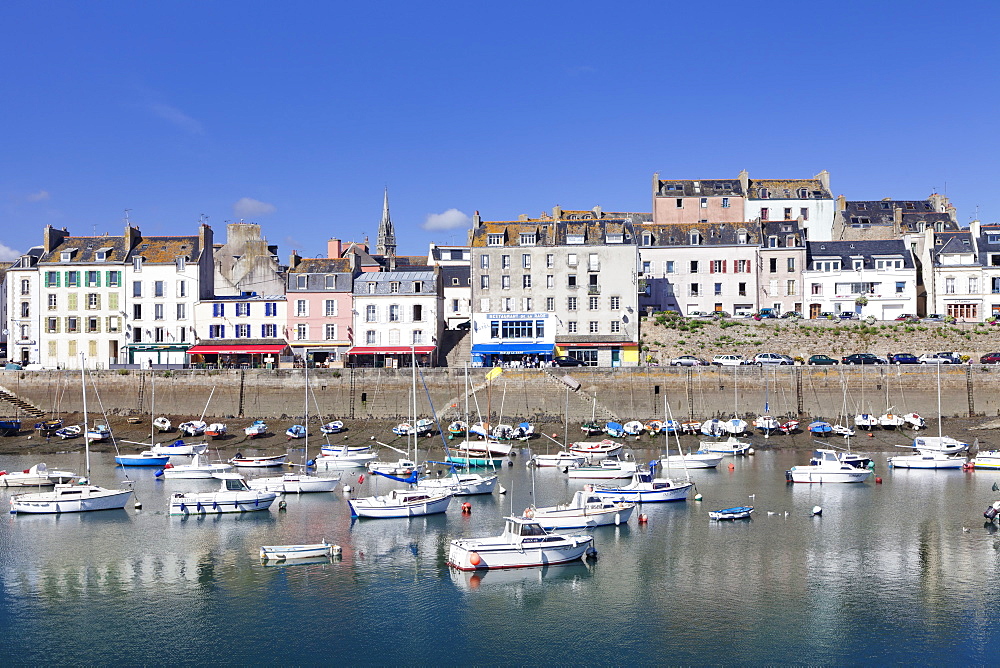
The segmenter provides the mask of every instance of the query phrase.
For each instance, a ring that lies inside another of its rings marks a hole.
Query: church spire
[[[390,217],[389,210],[387,188],[384,193],[384,198],[382,218],[379,225],[377,238],[376,253],[380,255],[394,257],[396,253],[396,243],[393,224]]]

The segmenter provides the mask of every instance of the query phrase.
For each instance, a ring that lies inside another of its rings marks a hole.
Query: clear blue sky
[[[147,234],[192,234],[202,213],[222,239],[227,219],[259,222],[284,259],[293,248],[309,256],[324,254],[326,238],[374,238],[387,185],[400,253],[426,253],[427,242],[461,243],[465,228],[427,231],[428,220],[447,225],[479,210],[487,221],[539,213],[552,207],[650,211],[652,172],[667,178],[727,178],[744,168],[757,178],[799,178],[830,170],[833,191],[850,199],[919,198],[947,189],[965,225],[976,213],[987,223],[999,220],[996,6],[991,3],[835,2],[696,3],[528,2],[77,2],[8,0],[0,10],[0,51],[5,68],[0,89],[0,243],[19,252],[40,242],[43,225],[66,226],[73,234],[122,233],[123,210]]]

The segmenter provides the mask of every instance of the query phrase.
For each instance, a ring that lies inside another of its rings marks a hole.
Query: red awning
[[[635,342],[585,342],[561,343],[557,341],[555,345],[562,348],[578,348],[601,347],[620,347],[618,348],[635,347],[639,344]]]
[[[410,354],[415,351],[418,354],[429,354],[434,351],[435,346],[417,346],[413,348],[406,346],[394,346],[380,347],[377,346],[373,347],[354,347],[346,353],[349,355],[388,355]]]
[[[248,345],[216,345],[207,344],[193,346],[187,350],[187,354],[279,354],[287,347],[286,344]]]

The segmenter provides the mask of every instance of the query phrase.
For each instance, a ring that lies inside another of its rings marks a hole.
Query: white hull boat
[[[213,423],[208,426],[205,432],[206,435],[214,439],[219,439],[226,435],[227,431],[227,425],[222,423]]]
[[[833,425],[832,428],[833,433],[845,437],[851,437],[855,435],[855,430],[843,425]]]
[[[661,458],[660,461],[663,466],[680,468],[695,469],[699,469],[716,468],[721,462],[725,455],[721,453],[713,452],[697,452],[693,453],[680,455],[671,455]]]
[[[946,454],[955,454],[968,450],[969,444],[947,436],[921,436],[914,438],[913,448],[922,451],[931,451],[940,452]]]
[[[630,421],[623,424],[623,430],[626,436],[638,436],[643,432],[644,428],[643,422],[635,421]]]
[[[339,471],[363,468],[369,463],[377,459],[377,455],[372,453],[366,452],[352,453],[348,452],[347,454],[329,455],[325,454],[315,459],[314,464],[317,471]]]
[[[285,462],[286,454],[271,456],[244,456],[238,453],[235,457],[228,461],[236,467],[249,468],[261,468],[282,466]]]
[[[766,434],[780,430],[780,424],[777,419],[769,415],[760,415],[753,423],[755,428]]]
[[[484,456],[501,457],[510,455],[515,449],[514,445],[510,443],[501,443],[495,440],[487,440],[482,442],[470,441],[464,441],[463,443],[453,446],[449,446],[449,449],[461,456],[474,456],[472,457]]]
[[[856,467],[842,461],[836,451],[823,449],[814,451],[811,461],[816,462],[805,466],[794,466],[786,472],[786,480],[797,483],[860,483],[866,481],[872,473],[869,469]]]
[[[867,430],[871,430],[878,426],[879,426],[879,421],[877,416],[870,414],[859,414],[855,416],[854,421],[856,427]]]
[[[511,440],[514,432],[514,427],[511,425],[499,424],[492,430],[492,438],[499,440]]]
[[[456,496],[467,496],[489,494],[493,492],[497,484],[498,476],[494,475],[483,476],[479,474],[454,472],[450,475],[440,478],[424,478],[416,483],[416,489],[422,490],[432,493],[450,493]]]
[[[703,435],[716,437],[725,435],[727,433],[724,421],[719,419],[710,419],[701,423],[700,430]]]
[[[603,480],[630,479],[637,470],[637,464],[633,461],[624,461],[616,459],[606,458],[593,466],[581,465],[570,467],[567,471],[568,477],[572,479]]]
[[[510,517],[506,519],[504,532],[500,536],[477,539],[456,539],[451,541],[447,561],[451,567],[464,571],[518,568],[551,565],[576,561],[593,551],[593,537],[588,535],[568,535],[548,533],[534,520]]]
[[[689,491],[693,487],[693,483],[685,481],[676,481],[665,478],[654,478],[652,473],[635,473],[632,482],[624,486],[607,486],[595,487],[594,494],[605,496],[613,500],[643,503],[651,503],[681,501],[686,501]]]
[[[86,434],[87,440],[92,443],[103,442],[109,439],[111,435],[110,429],[106,425],[98,424],[89,429]]]
[[[53,491],[14,495],[10,498],[11,513],[46,514],[54,514],[123,509],[132,495],[132,489],[118,489],[114,490],[92,485],[65,484],[67,485],[56,485]]]
[[[727,455],[746,455],[752,446],[751,442],[747,440],[742,440],[730,435],[730,437],[723,441],[700,441],[700,445],[698,453],[711,453]]]
[[[915,429],[922,429],[926,427],[925,419],[916,413],[910,413],[903,416],[906,423]]]
[[[903,426],[906,422],[905,418],[900,415],[889,413],[887,413],[880,416],[879,421],[880,426],[884,429],[895,429]]]
[[[232,464],[222,463],[212,463],[202,459],[201,454],[195,454],[189,464],[175,465],[168,463],[156,476],[168,479],[204,479],[216,477],[216,475],[230,472],[233,468]]]
[[[635,508],[634,503],[616,501],[594,494],[592,489],[576,491],[570,503],[555,506],[526,509],[524,515],[525,519],[532,519],[545,529],[585,528],[608,525],[619,525],[628,522]]]
[[[75,425],[71,425],[56,430],[55,435],[64,440],[70,438],[74,438],[82,435],[83,431],[82,427]]]
[[[331,492],[335,490],[340,480],[339,478],[328,478],[315,476],[307,473],[290,472],[280,476],[255,478],[247,481],[251,489],[290,494],[313,493]]]
[[[724,427],[725,433],[736,436],[746,433],[748,429],[748,425],[746,421],[738,418],[734,418],[724,422]]]
[[[940,452],[925,451],[916,454],[891,456],[887,458],[888,464],[894,468],[923,469],[962,469],[967,463],[966,458],[946,455]]]
[[[328,557],[341,554],[342,550],[341,546],[328,543],[324,540],[322,543],[312,544],[261,546],[259,554],[262,561],[285,561],[297,559],[307,559]]]
[[[710,519],[718,521],[746,519],[750,519],[752,513],[754,509],[752,506],[740,506],[708,512]]]
[[[175,515],[239,513],[268,510],[278,495],[276,492],[251,489],[241,474],[225,473],[216,476],[222,480],[221,489],[213,492],[201,492],[175,493],[169,500],[169,515]]]
[[[391,475],[400,475],[407,476],[417,469],[417,465],[413,460],[407,459],[400,459],[393,462],[372,461],[367,464],[366,468],[371,472],[378,472]]]
[[[182,440],[177,440],[172,443],[166,444],[157,444],[152,446],[151,451],[157,455],[184,456],[199,455],[204,453],[208,447],[206,443],[187,443]]]
[[[538,467],[558,467],[577,466],[583,464],[586,460],[586,456],[565,451],[561,451],[554,454],[538,454],[532,457],[529,463],[531,463]]]
[[[352,499],[348,501],[352,516],[366,518],[399,518],[430,515],[445,512],[454,494],[447,492],[436,493],[423,490],[406,490],[394,489],[383,495]]]
[[[613,441],[608,438],[598,442],[582,442],[572,443],[569,448],[570,452],[577,455],[581,455],[589,459],[595,459],[618,455],[623,449],[622,444]]]
[[[172,423],[168,418],[164,417],[158,417],[153,420],[153,425],[157,431],[161,433],[165,432],[169,432],[172,428]]]
[[[285,434],[288,439],[300,439],[305,438],[306,434],[306,428],[301,425],[293,425],[286,430]]]
[[[457,436],[463,434],[467,431],[468,427],[467,423],[460,420],[451,422],[448,426],[448,430],[449,434]]]
[[[996,450],[982,451],[977,453],[976,457],[970,460],[969,464],[978,469],[989,469],[996,470],[1000,469],[1000,451]]]
[[[362,454],[370,454],[371,450],[371,447],[366,445],[358,446],[323,445],[321,448],[321,456],[336,456]]]
[[[255,421],[249,426],[244,429],[245,435],[250,438],[254,438],[262,436],[267,433],[267,426],[265,422],[260,420]]]
[[[344,429],[344,423],[338,420],[327,423],[321,426],[320,429],[323,434],[334,434],[342,432]]]
[[[190,437],[197,437],[203,435],[208,426],[204,421],[198,420],[181,423],[178,428],[181,433]]]
[[[72,482],[79,477],[75,474],[68,471],[48,470],[45,463],[39,463],[23,471],[13,472],[0,471],[0,486],[7,487],[42,487],[53,486],[57,484],[64,484]]]

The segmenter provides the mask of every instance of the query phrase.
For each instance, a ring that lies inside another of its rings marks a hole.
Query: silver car
[[[767,365],[793,365],[794,361],[792,358],[786,355],[774,353],[761,353],[755,356],[752,363],[760,366]]]

